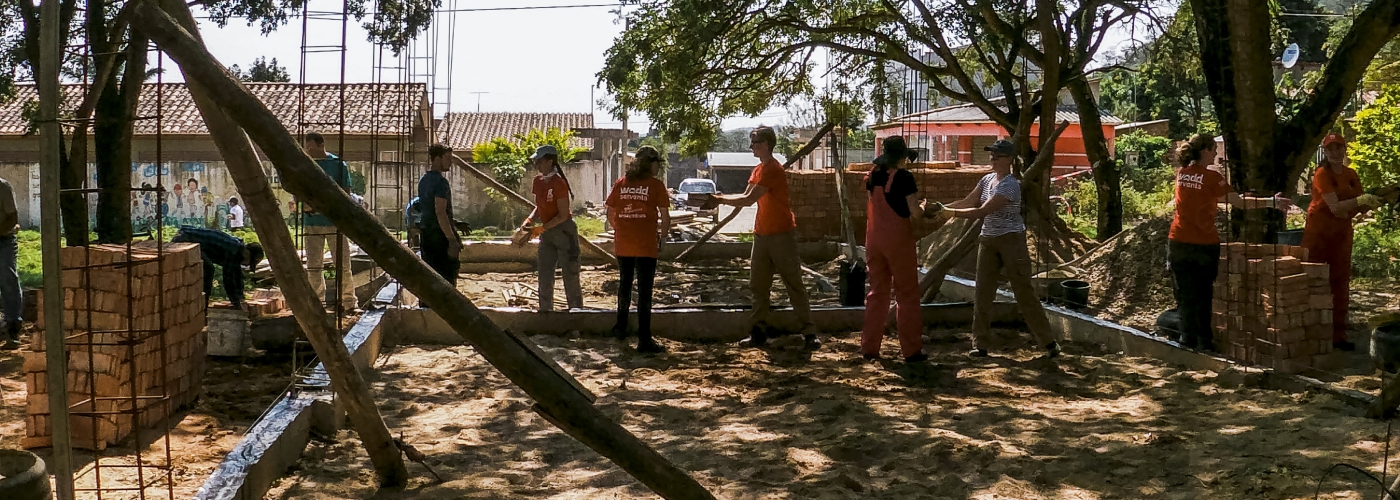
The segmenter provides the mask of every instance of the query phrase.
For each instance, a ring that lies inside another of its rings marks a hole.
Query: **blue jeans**
[[[7,323],[18,325],[22,320],[21,316],[23,300],[17,270],[17,239],[15,235],[0,236],[0,303],[3,307],[4,318]]]

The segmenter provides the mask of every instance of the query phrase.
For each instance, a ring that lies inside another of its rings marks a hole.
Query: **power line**
[[[467,8],[447,10],[438,10],[434,12],[475,12],[498,11],[535,10],[582,8],[605,7],[618,7],[622,4],[616,3],[608,4],[590,4],[568,5],[534,6],[508,7]]]

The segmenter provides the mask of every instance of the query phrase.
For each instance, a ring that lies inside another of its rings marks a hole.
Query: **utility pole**
[[[481,94],[487,94],[490,92],[478,91],[476,92],[469,92],[467,93],[476,95],[477,99],[477,107],[476,111],[479,113],[480,112]]]

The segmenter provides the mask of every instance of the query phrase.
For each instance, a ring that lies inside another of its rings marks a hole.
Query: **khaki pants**
[[[997,347],[998,342],[990,333],[991,316],[999,278],[1004,271],[1011,285],[1016,301],[1032,335],[1040,346],[1045,346],[1054,340],[1048,320],[1031,282],[1031,266],[1025,232],[1016,232],[994,237],[980,236],[977,266],[973,330],[975,348],[988,349]]]
[[[769,235],[755,235],[751,255],[751,275],[750,282],[753,306],[751,325],[767,322],[771,309],[771,293],[774,271],[780,276],[787,288],[792,306],[804,333],[812,326],[809,303],[805,286],[802,282],[801,260],[798,254],[794,231],[789,231],[784,233]]]
[[[340,278],[332,282],[333,287],[339,282],[342,309],[352,309],[358,304],[354,292],[354,284],[350,270],[349,245],[349,237],[339,238],[342,242],[338,247],[334,244],[337,239],[335,226],[303,226],[303,231],[307,266],[308,278],[318,298],[325,300],[326,282],[323,273],[325,251],[329,240],[335,269]]]

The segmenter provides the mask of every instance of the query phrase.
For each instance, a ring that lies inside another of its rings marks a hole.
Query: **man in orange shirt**
[[[776,142],[776,134],[772,128],[760,125],[750,133],[751,151],[760,161],[751,174],[746,191],[737,195],[715,195],[718,202],[733,206],[737,209],[758,203],[754,226],[754,241],[751,254],[751,288],[753,304],[750,336],[740,345],[760,347],[766,344],[771,327],[767,321],[770,312],[773,272],[777,272],[786,286],[808,348],[816,349],[820,344],[816,334],[817,329],[810,319],[810,308],[806,290],[801,278],[802,274],[795,236],[795,217],[790,208],[788,184],[784,168],[772,155]]]

